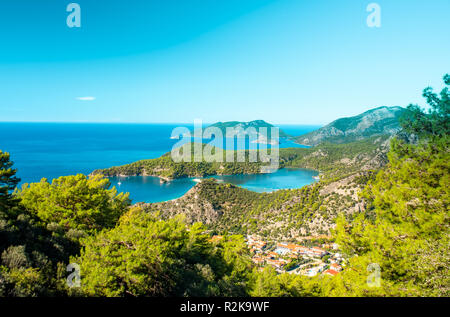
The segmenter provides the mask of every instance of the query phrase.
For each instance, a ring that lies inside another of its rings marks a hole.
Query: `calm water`
[[[166,183],[160,184],[159,178],[155,177],[141,176],[130,176],[128,177],[114,177],[110,178],[112,185],[116,186],[120,191],[129,192],[133,202],[157,202],[170,200],[178,198],[182,196],[196,184],[196,179],[190,178],[177,179]],[[240,175],[210,176],[221,182],[231,183],[238,186],[257,192],[270,192],[281,189],[288,189],[299,188],[314,182],[313,176],[319,175],[316,171],[301,169],[281,169],[273,173],[269,174]]]
[[[182,126],[192,129],[193,124],[106,124],[72,123],[0,123],[0,149],[10,153],[22,182],[36,182],[44,177],[50,180],[60,176],[80,173],[87,174],[97,169],[126,164],[143,159],[156,158],[169,151],[178,140],[170,139],[171,133],[175,127]],[[144,180],[130,180],[121,185],[120,190],[130,192],[135,201],[140,201],[142,196],[147,201],[161,201],[176,198],[185,193],[193,185],[192,180],[186,179],[160,185],[157,179],[148,178]],[[291,135],[300,135],[319,128],[316,126],[300,126],[291,125],[279,127]],[[288,140],[282,140],[279,148],[296,147],[302,147]],[[152,192],[146,196],[145,192]]]
[[[280,169],[274,173],[268,174],[242,175],[213,176],[213,178],[217,179],[222,182],[231,183],[256,192],[270,192],[281,189],[290,189],[299,188],[312,183],[314,181],[313,177],[319,174],[317,171],[302,169],[295,169],[288,168],[284,169]]]
[[[182,196],[197,183],[191,178],[185,178],[177,179],[161,184],[159,178],[150,176],[130,176],[126,177],[111,177],[110,180],[112,185],[122,192],[129,192],[133,202],[157,202],[166,201],[178,198]]]

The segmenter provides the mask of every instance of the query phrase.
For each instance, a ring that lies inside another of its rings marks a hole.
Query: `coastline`
[[[256,175],[271,174],[275,173],[280,170],[301,170],[317,172],[318,175],[312,177],[315,179],[321,175],[319,170],[308,168],[288,166],[278,168],[278,169],[273,172],[263,173],[265,172],[251,173],[246,173],[226,174],[214,173],[216,174],[196,175],[190,175],[179,177],[169,177],[158,175],[144,173],[140,174],[126,174],[106,175],[102,174],[106,178],[119,177],[134,177],[138,176],[143,177],[152,177],[159,178],[162,183],[168,182],[179,179],[186,179],[190,178],[195,179],[205,179],[209,177],[220,176],[228,176],[251,175]],[[94,173],[92,172],[89,176],[97,174],[101,174],[101,173]]]

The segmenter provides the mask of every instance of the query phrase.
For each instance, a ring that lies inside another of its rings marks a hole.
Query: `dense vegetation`
[[[20,200],[13,196],[11,192],[20,180],[15,176],[16,170],[12,168],[12,163],[9,159],[9,154],[0,151],[0,203],[0,296],[49,296],[66,294],[65,285],[62,281],[65,267],[63,263],[67,263],[71,254],[75,254],[79,248],[77,243],[65,236],[64,232],[54,227],[48,227],[37,218],[20,205]]]
[[[44,178],[38,183],[25,184],[15,194],[21,201],[21,205],[32,214],[36,216],[46,223],[51,223],[59,226],[67,230],[80,230],[89,232],[114,227],[119,217],[130,204],[128,194],[118,193],[115,188],[107,189],[110,185],[108,180],[98,175],[88,178],[85,175],[79,174],[78,175],[61,177],[53,180],[51,184]]]
[[[229,236],[216,243],[210,242],[210,236],[205,234],[203,227],[199,222],[187,228],[182,219],[174,218],[164,221],[153,215],[145,212],[139,208],[133,208],[121,218],[115,229],[101,233],[84,241],[84,248],[79,259],[74,259],[75,262],[81,262],[84,281],[83,290],[89,295],[112,296],[245,296],[251,269],[251,263],[243,238],[236,236]]]
[[[404,133],[414,133],[420,137],[417,143],[409,143],[407,138],[392,139],[386,166],[379,165],[378,154],[382,154],[375,145],[385,140],[372,140],[360,143],[361,148],[324,144],[312,149],[286,150],[283,157],[284,166],[314,165],[331,177],[325,181],[299,190],[281,191],[271,194],[259,194],[209,180],[200,183],[181,205],[158,204],[129,206],[128,197],[111,188],[107,180],[96,174],[89,178],[82,175],[61,177],[50,184],[45,180],[15,189],[19,181],[8,153],[0,152],[0,296],[293,296],[450,296],[449,263],[449,218],[450,182],[449,123],[450,93],[447,86],[438,95],[429,87],[423,92],[431,110],[425,111],[417,106],[410,106],[410,114],[401,120]],[[337,217],[336,228],[331,231],[346,259],[345,270],[335,277],[320,275],[313,278],[287,274],[278,274],[270,267],[258,272],[253,266],[242,236],[233,234],[261,230],[276,235],[276,230],[299,231],[311,217],[316,215]],[[337,191],[356,198],[365,206],[349,214],[333,207]],[[78,263],[81,268],[81,288],[68,287],[66,267],[68,263]],[[205,224],[196,223],[195,216],[186,211],[186,219],[179,215],[180,208],[187,208],[200,203],[214,212],[197,215]],[[209,239],[211,231],[225,233],[224,238],[218,241]],[[361,196],[350,192],[360,185]],[[450,76],[446,75],[443,82],[450,87]],[[379,281],[372,273],[378,268],[380,275]]]
[[[385,164],[388,147],[386,142],[389,136],[385,135],[344,144],[337,144],[325,143],[312,148],[291,148],[279,150],[279,168],[289,167],[313,169],[322,171],[324,176],[341,177],[361,170],[376,169]],[[101,174],[107,176],[130,175],[146,175],[157,176],[166,178],[199,177],[214,175],[255,174],[261,173],[261,166],[267,166],[267,163],[263,163],[258,154],[256,163],[249,161],[249,151],[242,151],[245,156],[245,162],[225,162],[226,151],[223,151],[224,162],[208,162],[204,160],[197,162],[175,162],[169,153],[155,159],[143,160],[125,165],[94,171],[93,174]],[[240,154],[234,153],[235,157]]]
[[[171,158],[171,153],[167,153],[159,158],[138,161],[130,164],[94,171],[93,174],[101,174],[106,176],[129,175],[157,176],[166,179],[170,179],[186,177],[200,177],[212,175],[254,174],[260,173],[262,164],[259,158],[255,162],[249,161],[249,151],[236,151],[233,156],[237,158],[238,152],[242,152],[245,158],[245,162],[239,162],[235,158],[234,162],[226,162],[226,152],[217,148],[217,151],[221,151],[222,155],[222,162],[206,162],[203,158],[198,161],[194,159],[194,155],[192,153],[190,162],[176,162]],[[216,149],[212,149],[212,153],[215,153]],[[191,146],[193,150],[194,145]]]
[[[450,191],[448,139],[444,139],[437,142],[429,142],[415,146],[393,141],[388,167],[378,173],[375,180],[369,183],[363,194],[371,204],[370,212],[360,214],[349,222],[339,219],[337,231],[337,241],[343,251],[350,256],[357,254],[359,257],[352,257],[350,265],[361,270],[371,263],[377,263],[382,269],[382,293],[397,295],[449,295],[450,288],[449,269],[449,209]],[[352,291],[357,292],[355,282],[365,283],[363,274],[352,274]]]
[[[335,179],[350,175],[360,171],[365,171],[377,169],[385,165],[387,161],[386,152],[387,154],[390,135],[383,135],[381,136],[371,137],[366,139],[342,144],[335,144],[326,142],[311,148],[293,148],[280,150],[280,167],[286,167],[307,168],[317,170],[321,172],[324,179]]]

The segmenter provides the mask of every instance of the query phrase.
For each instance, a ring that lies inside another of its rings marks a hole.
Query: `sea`
[[[173,128],[184,127],[193,130],[193,124],[176,123],[146,124],[116,123],[34,123],[0,122],[0,150],[10,153],[14,166],[18,171],[16,175],[22,179],[20,184],[38,182],[44,177],[49,181],[57,177],[81,173],[88,175],[94,170],[127,164],[138,160],[156,158],[170,151],[179,140],[171,139]],[[125,178],[115,177],[111,178],[111,184],[120,191],[129,192],[133,202],[155,202],[171,200],[183,196],[199,179],[190,178],[178,179],[161,185],[157,177],[134,176]],[[268,175],[249,175],[217,176],[219,181],[228,182],[258,192],[267,192],[285,188],[298,188],[313,182],[313,177],[318,173],[314,171],[297,169],[293,170],[284,169]],[[297,136],[317,129],[321,126],[301,125],[279,125],[278,127],[290,135]],[[280,148],[304,147],[288,139],[280,139]]]

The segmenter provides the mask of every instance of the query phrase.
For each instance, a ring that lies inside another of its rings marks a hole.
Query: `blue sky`
[[[429,85],[439,90],[442,86],[442,76],[450,71],[450,0],[391,0],[377,1],[343,0],[339,1],[261,0],[173,0],[157,1],[75,0],[81,7],[81,28],[68,28],[66,24],[66,6],[72,1],[54,0],[0,0],[0,121],[117,122],[192,122],[196,117],[206,122],[262,119],[277,124],[323,124],[340,117],[354,115],[378,106],[405,106],[411,103],[422,103],[421,90]],[[368,28],[366,7],[373,1],[381,6],[381,28]]]

